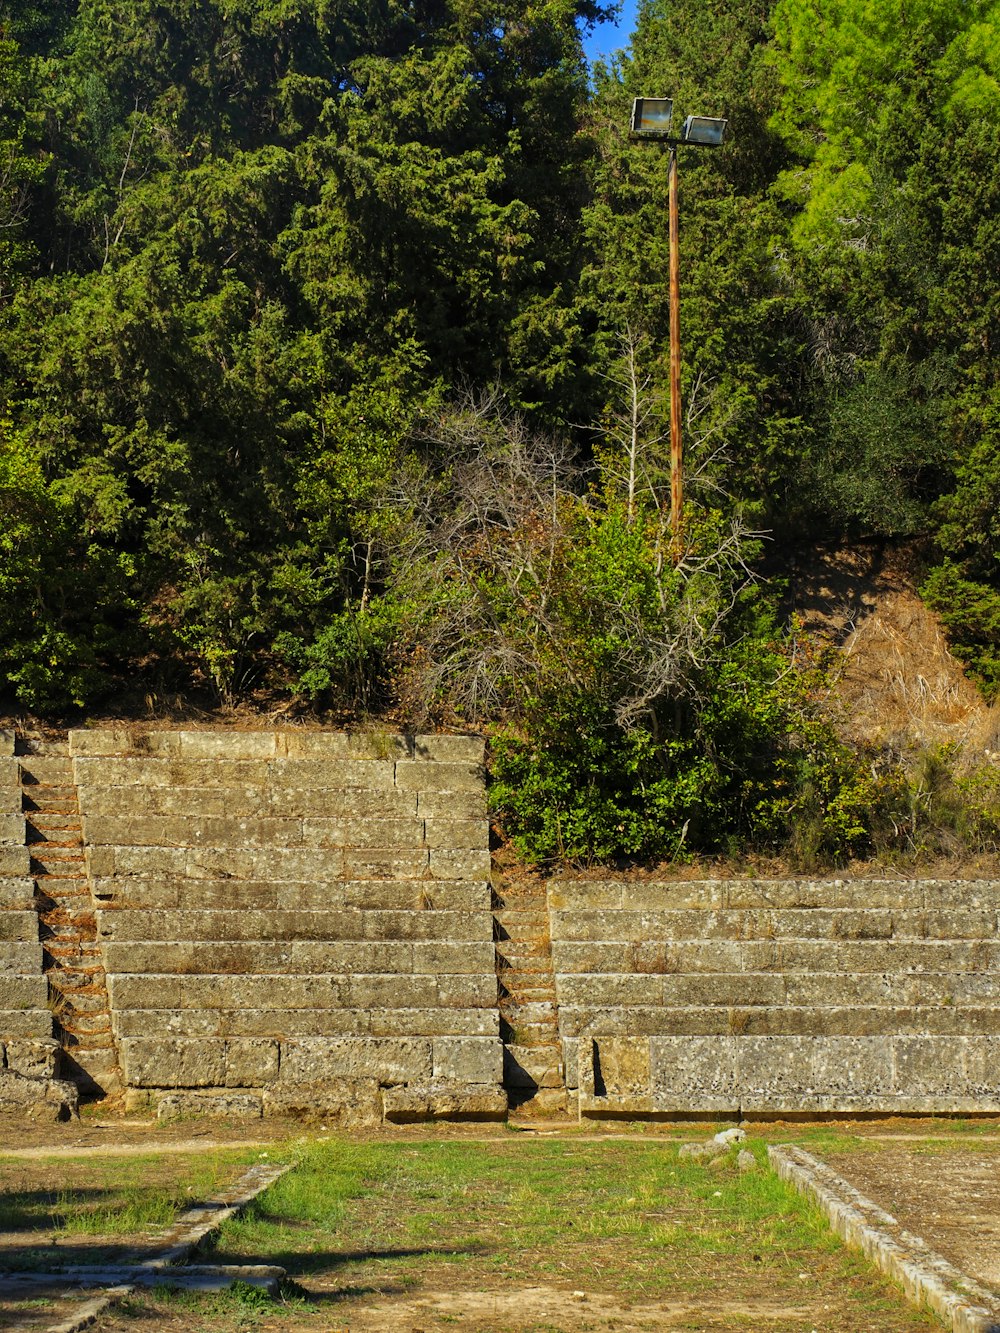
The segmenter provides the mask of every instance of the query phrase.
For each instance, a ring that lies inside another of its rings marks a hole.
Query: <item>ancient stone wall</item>
[[[56,1067],[57,1044],[53,1037],[53,1016],[49,1006],[29,852],[26,842],[19,763],[14,756],[14,732],[0,730],[0,1110],[27,1107],[40,1103],[59,1107],[68,1089],[58,1087],[52,1082]]]
[[[441,1114],[498,1115],[504,1113],[481,740],[461,737],[362,736],[316,731],[72,731],[70,746],[118,1049],[131,1106],[150,1101],[165,1109],[229,1109],[252,1113],[308,1110],[358,1120]]]
[[[548,891],[559,1019],[569,1086],[577,1088],[582,1115],[891,1113],[1000,1112],[1000,882],[902,880],[732,881],[676,883],[554,882]]]

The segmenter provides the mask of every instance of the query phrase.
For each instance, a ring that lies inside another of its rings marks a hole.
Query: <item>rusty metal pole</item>
[[[671,528],[678,559],[683,505],[683,448],[682,444],[680,311],[678,185],[677,144],[671,144],[669,167],[669,300],[670,322],[670,430],[671,452]]]

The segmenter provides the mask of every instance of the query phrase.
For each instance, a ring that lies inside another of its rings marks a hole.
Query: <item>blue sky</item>
[[[635,25],[638,0],[624,0],[617,24],[608,23],[600,24],[589,36],[584,38],[584,50],[590,62],[599,57],[605,57],[627,44]]]

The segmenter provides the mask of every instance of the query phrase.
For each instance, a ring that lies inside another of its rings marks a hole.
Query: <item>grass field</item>
[[[96,1164],[59,1163],[60,1189],[43,1200],[14,1190],[5,1200],[2,1227],[26,1240],[33,1230],[60,1249],[98,1245],[168,1221],[179,1207],[237,1175],[248,1160],[289,1158],[297,1167],[222,1230],[213,1259],[219,1262],[281,1264],[290,1277],[277,1301],[245,1287],[221,1295],[194,1297],[158,1290],[131,1299],[96,1325],[104,1333],[269,1330],[322,1333],[463,1328],[488,1333],[554,1333],[558,1330],[751,1329],[892,1333],[940,1327],[932,1317],[906,1307],[901,1295],[835,1239],[816,1210],[778,1181],[766,1166],[764,1136],[751,1139],[757,1168],[740,1173],[732,1156],[713,1169],[678,1158],[678,1140],[650,1131],[597,1139],[582,1132],[549,1136],[492,1128],[478,1136],[361,1140],[334,1136],[171,1160],[141,1159],[108,1164],[103,1180]],[[793,1136],[843,1150],[870,1151],[863,1139],[822,1127]]]

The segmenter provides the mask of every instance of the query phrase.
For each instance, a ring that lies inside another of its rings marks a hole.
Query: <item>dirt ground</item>
[[[968,1275],[1000,1292],[1000,1143],[979,1143],[973,1151],[964,1145],[928,1143],[916,1149],[893,1146],[871,1154],[823,1154],[823,1159],[837,1172]]]

